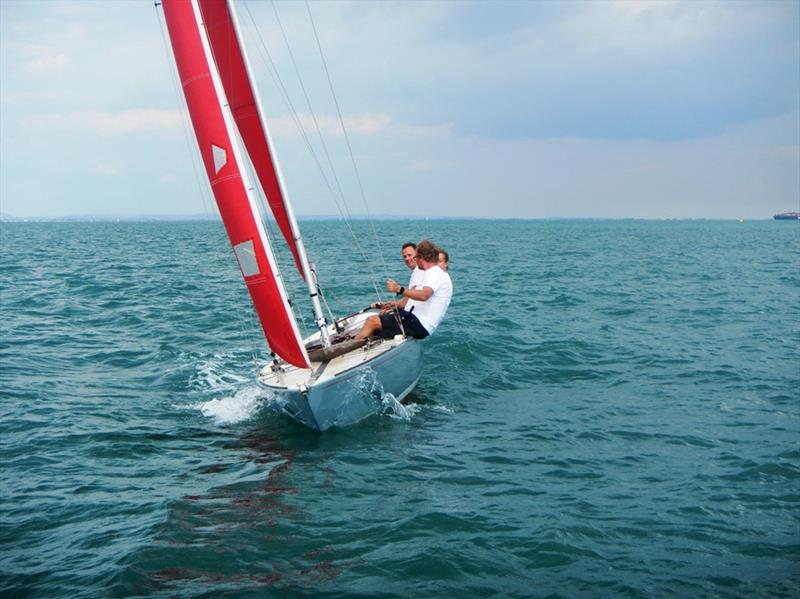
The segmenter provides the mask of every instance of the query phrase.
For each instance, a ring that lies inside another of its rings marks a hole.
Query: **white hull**
[[[421,345],[416,339],[399,337],[383,340],[361,347],[325,362],[312,362],[312,369],[302,369],[286,365],[277,370],[268,365],[258,375],[259,383],[277,395],[283,403],[285,411],[298,421],[315,430],[324,431],[332,427],[347,427],[376,412],[383,394],[391,393],[399,402],[412,391],[420,377],[422,366]],[[347,329],[357,329],[367,314],[356,317],[349,323]],[[314,335],[306,341],[313,342],[319,335]]]

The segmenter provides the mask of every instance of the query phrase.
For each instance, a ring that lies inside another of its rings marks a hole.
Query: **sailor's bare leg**
[[[356,335],[354,339],[358,340],[367,338],[371,336],[376,332],[382,329],[380,318],[374,315],[367,318],[361,330]]]

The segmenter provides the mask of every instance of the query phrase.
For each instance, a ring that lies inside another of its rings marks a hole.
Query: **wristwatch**
[[[405,291],[405,287],[400,287],[399,291],[395,294],[398,296],[402,296],[403,295]]]

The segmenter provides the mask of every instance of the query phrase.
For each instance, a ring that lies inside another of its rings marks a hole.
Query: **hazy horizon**
[[[621,217],[575,216],[525,217],[483,217],[440,215],[372,215],[354,214],[347,217],[352,221],[394,221],[455,220],[519,220],[524,221],[531,220],[552,221],[567,220],[628,221],[632,220],[653,221],[738,221],[742,220],[759,221],[772,221],[774,215],[751,219],[694,217],[675,218],[671,217]],[[0,217],[0,222],[10,223],[15,222],[174,222],[221,221],[219,214],[97,214],[88,214],[41,216],[18,216],[2,213]],[[301,215],[296,215],[297,221],[319,221],[344,220],[344,217],[336,215]],[[275,221],[270,217],[269,222]]]

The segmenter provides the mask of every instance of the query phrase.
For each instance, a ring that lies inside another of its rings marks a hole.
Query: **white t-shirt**
[[[418,288],[428,287],[432,289],[433,293],[428,300],[423,302],[409,299],[406,305],[405,309],[410,312],[413,306],[413,313],[431,336],[442,320],[449,306],[452,296],[452,283],[449,275],[438,266],[434,266],[427,270],[423,271],[424,275]]]
[[[418,287],[422,281],[425,271],[421,270],[419,267],[415,267],[412,271],[411,276],[409,282],[407,286],[408,289],[413,289]]]

